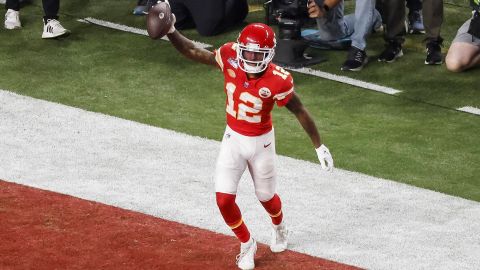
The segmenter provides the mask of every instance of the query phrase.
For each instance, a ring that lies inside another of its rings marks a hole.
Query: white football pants
[[[253,181],[257,198],[262,202],[270,200],[274,195],[276,191],[276,179],[275,158],[276,160],[274,130],[260,136],[252,137],[239,134],[227,126],[222,140],[220,152],[217,159],[215,175],[215,188],[216,192],[231,194],[236,194],[240,179],[247,166]]]

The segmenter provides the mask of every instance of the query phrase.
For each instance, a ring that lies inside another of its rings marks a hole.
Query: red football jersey
[[[227,96],[226,102],[227,122],[228,126],[240,134],[248,136],[257,136],[269,132],[272,128],[271,112],[275,102],[280,106],[286,105],[294,93],[293,80],[289,72],[271,62],[262,76],[256,79],[248,79],[245,72],[239,68],[237,60],[236,43],[231,42],[224,45],[215,51],[215,55],[217,63],[224,74],[224,89]]]

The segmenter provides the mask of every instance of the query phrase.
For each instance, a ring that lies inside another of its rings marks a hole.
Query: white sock
[[[272,224],[275,229],[282,228],[285,226],[283,220],[281,223],[277,225],[273,224]]]
[[[241,248],[246,248],[250,246],[253,242],[253,238],[251,236],[248,241],[244,243],[242,241],[241,246]]]

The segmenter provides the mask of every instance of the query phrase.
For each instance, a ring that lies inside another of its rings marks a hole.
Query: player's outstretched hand
[[[321,165],[322,169],[328,171],[332,171],[334,166],[334,164],[332,156],[329,150],[326,146],[322,144],[319,148],[316,148],[317,155]]]
[[[153,39],[157,39],[161,38],[167,34],[172,34],[175,30],[174,24],[176,19],[171,11],[170,4],[166,1],[159,1],[149,9],[147,19],[146,18],[147,26],[147,32],[149,36]]]
[[[172,18],[172,24],[168,32],[167,33],[167,34],[171,34],[176,31],[175,25],[176,21],[176,18],[174,14],[173,13],[171,14]]]
[[[175,14],[171,13],[171,17],[172,23],[170,28],[168,32],[167,33],[167,34],[171,34],[176,31],[175,25],[176,21],[176,19]],[[170,4],[168,0],[164,0],[164,1],[170,8]],[[161,2],[163,1],[159,1],[156,3]]]

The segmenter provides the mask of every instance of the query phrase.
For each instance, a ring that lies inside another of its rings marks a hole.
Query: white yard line
[[[466,106],[462,107],[457,109],[457,110],[473,114],[480,115],[480,108],[478,108],[471,106]]]
[[[144,213],[225,234],[232,235],[220,216],[215,203],[213,175],[216,156],[219,150],[219,142],[175,132],[16,94],[0,90],[0,179],[70,195]],[[317,164],[280,156],[278,162],[279,193],[283,201],[286,222],[292,232],[290,249],[315,256],[370,269],[480,269],[480,203],[467,200],[353,172],[337,169],[332,173],[323,172]],[[250,179],[247,173],[241,183],[237,200],[253,236],[263,243],[268,243],[270,234],[269,218],[254,196]]]
[[[304,67],[305,68],[289,68],[289,70],[322,78],[339,82],[355,86],[369,90],[371,90],[388,94],[393,95],[397,94],[402,92],[402,91],[387,87],[359,80],[344,76],[329,73]]]
[[[147,30],[123,25],[111,22],[93,18],[89,17],[86,18],[82,19],[78,19],[77,21],[84,23],[89,23],[105,27],[122,31],[141,35],[148,36]],[[200,48],[209,48],[213,46],[211,45],[196,41],[193,41],[196,46]],[[169,41],[167,37],[163,37],[162,40]]]

